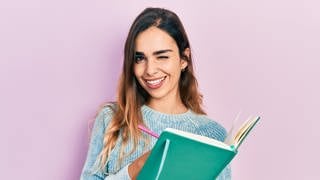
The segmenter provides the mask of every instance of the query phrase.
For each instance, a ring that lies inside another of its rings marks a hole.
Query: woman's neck
[[[182,99],[177,100],[175,99],[165,100],[167,101],[152,99],[147,103],[148,106],[157,111],[168,114],[180,114],[184,113],[188,111],[188,108],[185,106],[181,100]]]

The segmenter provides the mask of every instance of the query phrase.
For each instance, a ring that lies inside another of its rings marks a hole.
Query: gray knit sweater
[[[128,156],[126,156],[119,166],[117,162],[121,144],[121,136],[117,141],[116,145],[112,151],[105,169],[107,173],[98,172],[94,172],[95,168],[94,163],[103,146],[103,140],[104,132],[113,114],[112,108],[105,106],[97,116],[93,127],[88,151],[86,161],[83,168],[81,176],[81,180],[108,180],[112,179],[119,180],[130,180],[128,173],[128,165],[131,163],[145,152],[151,150],[156,141],[156,138],[151,137],[150,142],[146,148],[144,146],[144,142],[139,142],[136,150]],[[213,138],[222,141],[225,139],[226,133],[225,129],[220,125],[206,116],[204,115],[199,115],[189,110],[187,112],[180,114],[166,114],[156,111],[145,105],[144,104],[141,108],[144,123],[149,129],[159,134],[166,128],[173,128]],[[231,171],[229,166],[226,167],[218,177],[218,180],[227,180],[231,179]],[[125,152],[130,152],[134,143],[129,142],[125,148]]]

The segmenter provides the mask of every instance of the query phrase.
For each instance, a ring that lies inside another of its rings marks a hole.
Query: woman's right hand
[[[128,170],[129,176],[130,176],[132,180],[135,180],[140,171],[144,165],[150,153],[150,151],[147,152],[138,158],[134,161],[128,166]]]

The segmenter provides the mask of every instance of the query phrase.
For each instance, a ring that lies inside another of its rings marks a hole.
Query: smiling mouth
[[[158,79],[152,80],[145,80],[146,84],[149,88],[154,89],[161,87],[161,86],[163,82],[166,78],[166,76]]]

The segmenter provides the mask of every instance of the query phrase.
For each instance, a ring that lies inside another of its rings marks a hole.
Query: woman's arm
[[[231,180],[231,169],[230,164],[226,166],[224,170],[220,173],[216,180]]]
[[[133,180],[135,180],[142,168],[150,153],[150,151],[148,151],[148,152],[144,154],[138,158],[128,166],[128,173]]]
[[[109,108],[105,108],[100,112],[95,120],[91,135],[86,161],[83,168],[81,175],[81,180],[119,180],[117,179],[125,180],[136,179],[136,177],[142,168],[150,152],[144,154],[131,163],[127,165],[121,169],[115,174],[109,174],[107,175],[99,171],[97,172],[97,168],[95,162],[97,158],[103,147],[103,140],[106,127],[110,121],[112,117],[112,110]]]
[[[108,176],[100,171],[97,171],[97,167],[95,163],[97,158],[101,151],[103,147],[103,140],[106,127],[110,121],[112,117],[112,111],[109,107],[105,107],[107,108],[102,109],[96,118],[94,124],[91,135],[87,156],[81,175],[80,179],[83,180],[101,180],[124,179],[122,180],[130,179],[128,172],[128,166],[126,166],[118,171],[116,174],[108,175]]]
[[[94,167],[95,163],[96,160],[103,147],[103,140],[105,128],[104,120],[106,116],[104,109],[98,114],[98,115],[95,120],[91,135],[89,146],[85,163],[83,168],[82,171],[80,179],[83,180],[101,180],[105,179],[103,173],[99,172],[95,173],[97,167]]]

